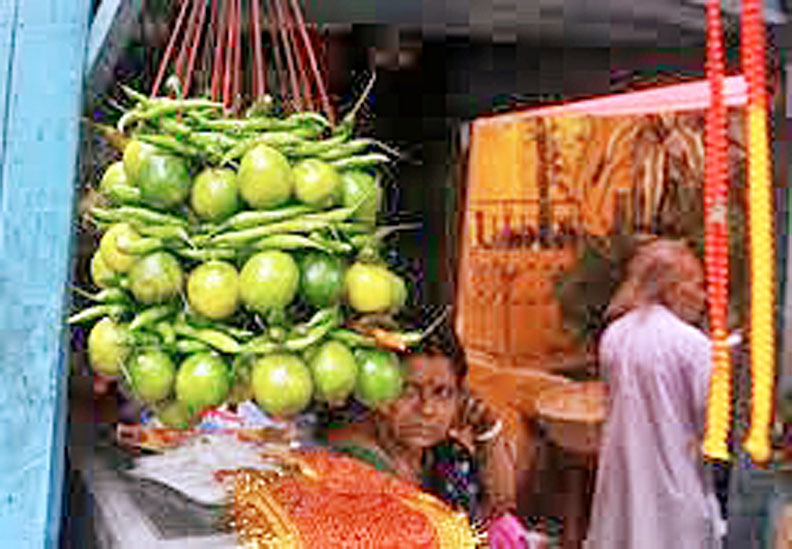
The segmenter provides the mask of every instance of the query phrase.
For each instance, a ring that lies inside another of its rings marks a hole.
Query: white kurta
[[[592,514],[585,549],[707,549],[720,547],[716,530],[720,520],[711,480],[703,465],[699,450],[705,420],[710,368],[710,343],[705,334],[680,319],[663,306],[654,305],[632,311],[611,324],[604,333],[600,348],[600,365],[609,387],[609,410],[602,440]]]

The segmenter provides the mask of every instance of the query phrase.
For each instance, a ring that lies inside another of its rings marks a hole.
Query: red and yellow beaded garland
[[[705,258],[711,337],[713,345],[712,360],[712,371],[707,412],[706,432],[703,445],[704,454],[713,459],[728,460],[729,454],[727,442],[731,415],[731,368],[727,342],[728,280],[728,176],[726,122],[726,109],[723,98],[724,64],[720,7],[720,0],[707,0],[707,76],[710,88],[710,104],[706,118],[705,236]]]
[[[749,210],[751,290],[750,341],[752,393],[751,402],[751,424],[744,446],[755,462],[767,462],[770,457],[770,430],[775,369],[774,266],[773,212],[767,128],[767,100],[765,72],[765,52],[763,4],[760,0],[744,0],[742,24],[742,66],[748,85],[747,132],[748,154],[748,200]]]

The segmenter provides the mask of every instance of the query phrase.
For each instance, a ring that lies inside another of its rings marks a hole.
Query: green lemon
[[[96,372],[109,377],[117,376],[120,372],[122,366],[126,361],[131,351],[128,339],[128,333],[124,325],[118,324],[107,316],[94,325],[88,337],[88,351],[89,363]]]
[[[137,186],[140,179],[140,174],[144,159],[152,154],[156,153],[156,148],[151,145],[135,140],[131,140],[125,147],[123,152],[122,161],[127,178],[128,185]]]
[[[177,373],[175,388],[177,400],[192,413],[198,413],[206,408],[221,405],[228,395],[230,387],[230,374],[227,366],[220,356],[212,352],[203,352],[191,355],[183,361]]]
[[[226,169],[206,169],[198,175],[193,183],[191,193],[191,207],[201,219],[207,221],[222,221],[236,212],[239,206],[236,175],[233,171]]]
[[[398,357],[393,353],[374,350],[361,350],[356,353],[359,369],[355,392],[356,398],[366,405],[372,407],[388,402],[398,397],[401,393],[403,385],[403,372]]]
[[[101,180],[99,190],[105,193],[109,191],[114,187],[118,185],[129,185],[124,165],[122,161],[117,161],[109,166],[105,171]]]
[[[136,256],[122,252],[118,245],[118,239],[126,239],[133,241],[141,238],[139,234],[127,223],[118,223],[111,226],[105,233],[100,240],[99,251],[106,266],[116,272],[127,272],[137,260]]]
[[[335,404],[342,403],[351,394],[355,387],[358,374],[358,366],[354,356],[347,346],[337,341],[329,341],[321,346],[312,359],[310,363],[317,398]]]
[[[177,401],[169,401],[159,406],[154,413],[161,423],[168,427],[178,429],[186,429],[190,427],[194,419],[185,405]]]
[[[129,273],[130,289],[137,301],[147,305],[166,302],[175,297],[183,290],[183,272],[177,259],[167,252],[157,251],[142,257],[134,264]]]
[[[90,272],[93,283],[100,288],[106,288],[112,279],[117,276],[117,273],[108,266],[104,260],[99,249],[93,255],[90,262]]]
[[[330,206],[334,203],[339,190],[339,174],[335,167],[319,159],[311,158],[300,161],[293,169],[295,193],[298,200],[308,205],[322,208]]]
[[[313,385],[310,372],[304,363],[296,356],[288,354],[276,354],[261,358],[254,364],[251,378],[253,393],[258,404],[264,411],[274,416],[289,416],[300,412],[309,404],[313,391]]]
[[[284,203],[291,197],[293,190],[293,178],[292,171],[287,160],[280,152],[266,145],[258,145],[243,155],[237,177],[240,196],[254,209],[266,209],[275,207]]]
[[[392,273],[383,267],[376,265],[357,262],[347,270],[345,278],[345,286],[348,302],[357,312],[366,313],[382,312],[390,308],[394,302],[394,283]]]
[[[151,404],[165,399],[172,391],[176,375],[175,367],[168,355],[160,351],[145,351],[136,354],[129,363],[128,368],[130,383],[133,392],[140,401],[145,404]]]
[[[143,202],[152,207],[166,209],[179,205],[187,198],[190,192],[191,180],[186,163],[180,157],[159,152],[155,154],[150,154],[142,157],[139,173],[138,184]]]
[[[345,267],[343,262],[340,258],[321,252],[306,254],[300,262],[300,294],[308,304],[318,307],[327,307],[338,303],[343,295],[344,289],[344,277]]]
[[[280,251],[266,251],[254,255],[245,264],[240,274],[239,283],[239,290],[241,301],[251,310],[261,312],[282,309],[294,299],[299,285],[299,270],[295,262],[290,255]]]
[[[195,268],[188,277],[187,288],[188,301],[193,309],[200,314],[212,319],[223,319],[233,315],[236,309],[239,297],[238,282],[238,275],[234,266],[229,263],[221,261],[209,261]]]
[[[376,223],[377,214],[380,210],[382,199],[382,191],[375,177],[366,172],[357,170],[342,171],[340,184],[341,188],[342,202],[345,207],[358,207],[352,218],[358,221],[372,224]]]

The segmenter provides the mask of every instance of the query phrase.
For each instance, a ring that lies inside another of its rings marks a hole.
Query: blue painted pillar
[[[0,0],[0,549],[24,549],[56,546],[59,527],[62,485],[66,396],[66,333],[62,322],[67,302],[65,292],[71,268],[72,220],[81,90],[90,2],[85,0]]]

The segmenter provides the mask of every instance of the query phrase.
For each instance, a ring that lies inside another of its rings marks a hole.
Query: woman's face
[[[391,430],[393,436],[403,445],[414,448],[426,448],[446,439],[456,413],[458,392],[457,383],[452,371],[452,364],[449,358],[442,356],[412,355],[407,361],[408,372],[403,393],[400,398],[384,407],[381,411]]]

